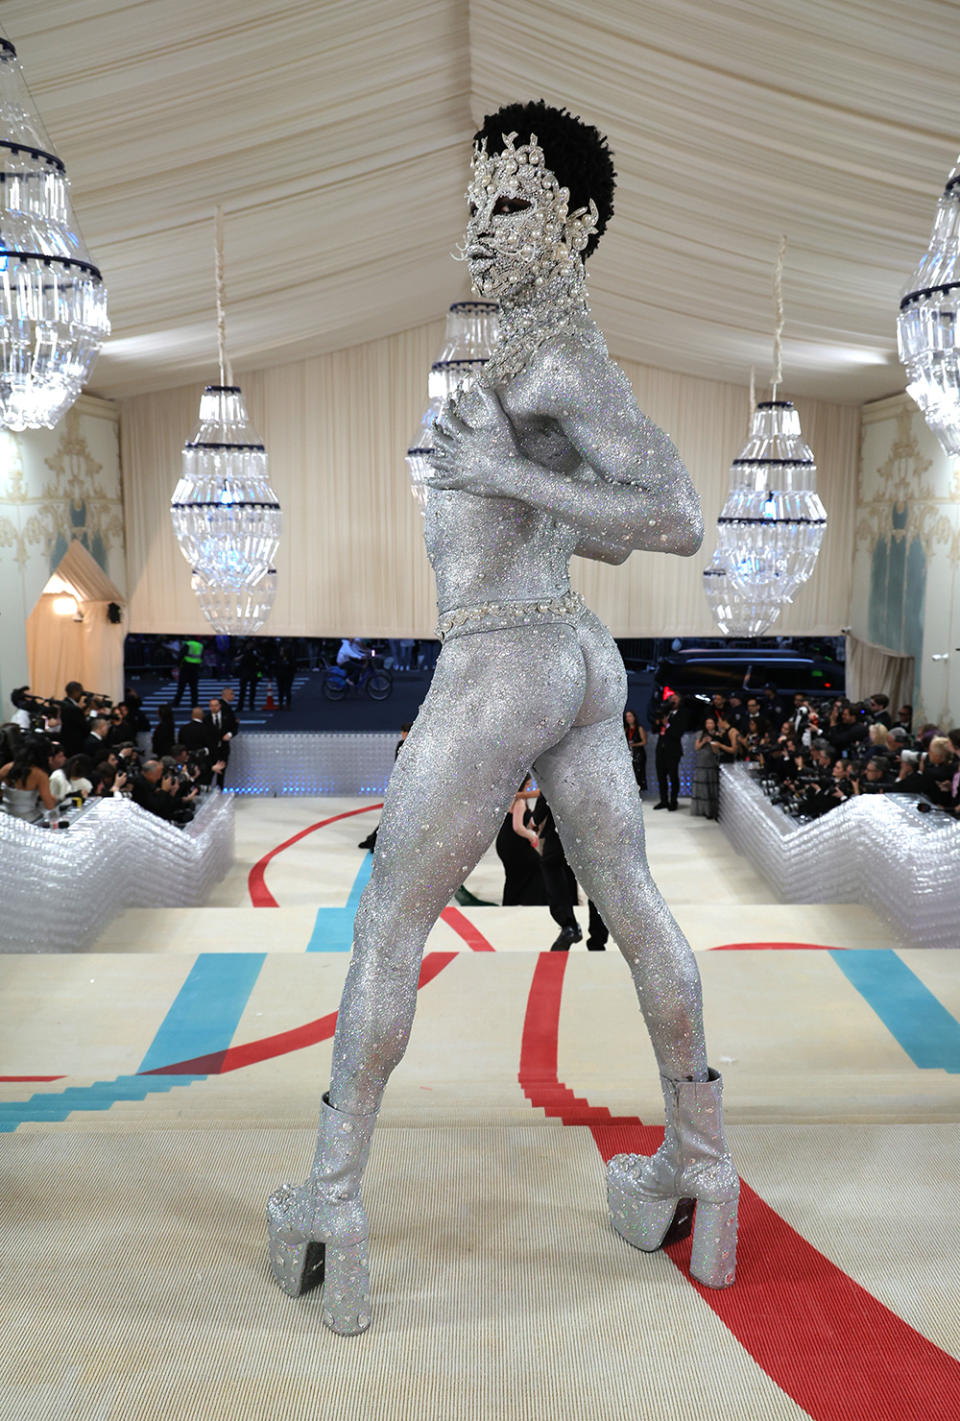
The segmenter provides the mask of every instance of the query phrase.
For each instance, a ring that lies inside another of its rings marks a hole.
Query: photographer
[[[181,794],[181,780],[176,770],[166,767],[157,759],[148,759],[143,765],[139,774],[134,777],[132,787],[132,800],[142,808],[169,822],[184,823],[189,822],[199,790],[196,786]]]
[[[890,764],[886,757],[881,755],[874,755],[866,761],[856,778],[852,781],[855,793],[861,795],[884,793],[890,788],[893,782],[892,777],[889,772]]]
[[[60,703],[61,723],[61,741],[68,757],[80,752],[84,746],[89,732],[87,716],[87,696],[79,682],[73,681],[67,684],[65,699]]]
[[[831,715],[831,723],[825,735],[835,750],[842,754],[848,754],[868,736],[868,727],[866,719],[859,715],[857,708],[847,702],[842,705],[838,716]]]

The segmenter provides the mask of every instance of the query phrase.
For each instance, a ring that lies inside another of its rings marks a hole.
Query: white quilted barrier
[[[234,816],[232,795],[208,794],[200,805],[192,823],[179,829],[125,799],[104,799],[91,807],[67,830],[50,830],[0,814],[0,950],[8,952],[51,952],[87,949],[115,914],[129,906],[189,906],[203,903],[212,886],[226,874],[234,856]]]
[[[394,752],[399,736],[398,732],[379,733],[295,732],[270,734],[242,732],[233,744],[225,781],[232,793],[269,796],[292,795],[336,795],[347,796],[382,795],[394,764]]]
[[[920,813],[915,799],[887,794],[852,797],[819,819],[800,824],[768,800],[750,768],[739,765],[721,768],[720,821],[735,847],[763,873],[783,900],[801,903],[826,902],[858,902],[872,907],[897,929],[906,947],[960,947],[960,823],[943,812]]]

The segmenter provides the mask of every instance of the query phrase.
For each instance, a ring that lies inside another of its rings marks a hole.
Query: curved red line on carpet
[[[466,916],[455,907],[451,905],[442,911],[440,917],[445,922],[465,941],[472,951],[485,952],[491,952],[495,951],[494,947]]]
[[[333,1037],[338,1013],[332,1012],[320,1018],[289,1030],[213,1053],[152,1070],[143,1074],[215,1074],[222,1074],[306,1048]],[[427,985],[458,956],[457,952],[430,952],[422,960],[418,983],[418,990]]]
[[[6,1083],[47,1082],[68,1078],[66,1076],[60,1075],[0,1075],[0,1082]]]
[[[281,843],[267,853],[252,867],[248,876],[248,889],[254,908],[279,907],[278,903],[265,884],[265,872],[268,864],[274,857],[315,831],[340,820],[382,808],[382,801],[360,808],[342,812],[311,825]],[[493,952],[494,948],[479,930],[456,908],[451,905],[441,913],[441,917],[466,943],[474,951]]]
[[[276,856],[308,835],[323,827],[340,820],[382,808],[382,801],[359,808],[342,812],[309,826],[278,845],[261,858],[251,869],[248,878],[248,889],[254,908],[275,908],[279,905],[265,884],[265,870],[270,861]]]
[[[957,1416],[956,1399],[960,1394],[960,1364],[897,1316],[793,1229],[746,1184],[742,1183],[737,1283],[730,1290],[716,1291],[689,1280],[700,1296],[772,1380],[816,1421],[902,1421],[906,1418]],[[541,955],[533,974],[521,1046],[519,1081],[532,1105],[570,1125],[588,1125],[604,1162],[618,1152],[651,1153],[663,1138],[662,1127],[644,1127],[638,1118],[617,1118],[577,1097],[558,1078],[558,1034],[566,956]],[[690,1238],[664,1251],[688,1278]]]
[[[800,950],[827,951],[848,950],[827,945],[795,942],[748,942],[718,945],[707,950],[714,951],[727,951],[778,950]]]

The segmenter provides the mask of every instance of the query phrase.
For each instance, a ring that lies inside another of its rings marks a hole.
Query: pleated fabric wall
[[[279,635],[432,635],[435,622],[434,586],[422,542],[420,514],[410,493],[403,455],[426,400],[426,373],[442,342],[443,324],[437,321],[383,339],[238,377],[269,454],[271,477],[285,511],[276,605],[264,633]],[[713,625],[701,591],[701,572],[711,553],[715,521],[728,487],[729,464],[745,439],[749,400],[743,387],[623,362],[642,408],[671,434],[689,467],[702,500],[708,534],[702,551],[691,559],[637,553],[620,569],[575,561],[574,583],[618,636],[709,634]],[[144,632],[201,632],[207,625],[190,590],[189,572],[171,532],[168,505],[180,466],[180,449],[196,423],[199,385],[128,398],[121,406],[130,630]],[[805,435],[817,455],[819,486],[831,520],[816,572],[777,626],[784,632],[837,633],[849,618],[860,408],[802,399],[797,402]]]

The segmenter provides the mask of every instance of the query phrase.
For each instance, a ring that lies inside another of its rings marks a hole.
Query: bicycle
[[[381,667],[375,665],[373,654],[365,661],[355,682],[349,678],[345,667],[334,664],[325,669],[322,682],[322,692],[325,697],[333,701],[341,701],[351,690],[358,695],[365,693],[370,698],[377,701],[382,701],[392,695],[393,683],[391,674]]]

